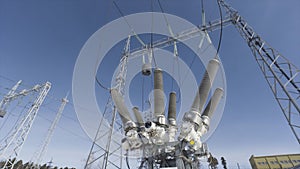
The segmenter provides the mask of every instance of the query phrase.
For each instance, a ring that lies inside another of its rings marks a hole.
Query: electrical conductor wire
[[[221,7],[220,0],[217,0],[219,11],[221,23],[220,26],[221,29],[220,30],[219,40],[218,44],[216,58],[219,52],[222,40],[223,28],[223,16]]]

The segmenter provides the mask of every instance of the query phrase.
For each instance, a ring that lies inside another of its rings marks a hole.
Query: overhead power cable
[[[32,104],[32,102],[28,102],[25,106],[17,105],[17,106],[22,108],[21,113],[20,112],[16,120],[15,121],[15,122],[12,126],[10,130],[6,133],[6,135],[1,138],[0,142],[2,142],[8,137],[11,132],[13,132],[14,128],[16,127],[20,120],[22,116],[23,115],[24,115],[25,110],[29,109],[29,108],[28,106]],[[1,127],[1,130],[4,126],[3,124]],[[5,118],[8,119],[8,117]]]
[[[158,0],[158,2],[161,12],[162,12],[166,23],[170,34],[172,38],[174,38],[174,34],[169,23],[164,11],[164,10],[161,3],[160,4],[160,0]]]
[[[95,77],[97,84],[102,88],[106,90],[110,91],[110,88],[105,87],[98,79],[99,78]]]
[[[146,45],[145,44],[141,39],[136,33],[132,27],[127,20],[125,16],[119,7],[114,0],[113,3],[124,20],[130,29],[133,34],[142,45],[143,46],[145,47]]]
[[[85,137],[74,132],[73,131],[61,126],[62,125],[58,124],[57,127],[65,131],[66,132],[67,132],[83,140],[91,142],[89,141],[91,140],[87,137]],[[37,116],[46,121],[50,123],[51,123],[53,122],[54,121],[49,119],[43,115],[39,114],[37,114]]]
[[[154,22],[154,18],[153,14],[154,10],[154,3],[153,5],[154,0],[151,0],[151,10],[152,14],[151,23],[151,34],[150,38],[151,36],[150,43],[151,47],[150,45],[151,54],[150,52],[152,58],[153,58],[154,63],[155,67],[156,68],[157,68],[157,64],[154,53],[153,46],[153,36]]]
[[[217,52],[216,57],[217,59],[217,56],[219,53],[220,48],[222,40],[223,28],[223,16],[221,7],[220,0],[217,0],[219,10],[220,20],[221,22],[220,27],[221,27],[219,36],[219,40],[217,48]]]

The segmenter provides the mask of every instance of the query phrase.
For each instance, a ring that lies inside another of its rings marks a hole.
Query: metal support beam
[[[201,32],[211,32],[221,28],[221,20],[214,20],[216,21],[209,22],[204,25],[200,25],[194,28],[189,29],[185,30],[184,31],[174,35],[174,37],[167,37],[153,42],[153,44],[147,44],[138,48],[132,49],[130,54],[129,57],[133,57],[142,56],[148,54],[152,47],[153,50],[160,48],[160,49],[163,48],[174,45],[174,42],[182,42],[192,38],[199,37]],[[223,27],[230,25],[232,21],[232,17],[226,16],[222,22]]]

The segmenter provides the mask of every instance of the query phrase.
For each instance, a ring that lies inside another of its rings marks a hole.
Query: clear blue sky
[[[9,87],[21,78],[27,86],[50,81],[53,85],[50,94],[52,98],[62,98],[71,90],[73,69],[78,55],[83,45],[92,34],[104,25],[120,16],[111,1],[97,0],[86,1],[82,0],[25,0],[21,1],[13,0],[0,0],[0,73],[1,95],[6,90],[2,87]],[[225,109],[221,123],[214,134],[208,141],[211,152],[219,158],[223,155],[227,160],[230,168],[235,168],[238,161],[243,168],[250,168],[248,160],[251,155],[263,155],[289,153],[300,153],[300,147],[293,135],[262,74],[249,48],[232,25],[224,28],[220,56],[225,70],[227,81],[227,97]],[[299,52],[300,36],[299,30],[300,24],[300,0],[288,0],[284,1],[276,0],[227,0],[248,22],[259,35],[298,67],[300,66]],[[74,166],[81,169],[88,154],[91,142],[81,129],[77,121],[72,103],[68,104],[50,145],[44,161],[50,161],[52,157],[54,164],[60,166]],[[21,156],[25,161],[29,160],[40,143],[39,138],[43,136],[50,124],[45,118],[52,119],[56,113],[46,108],[58,109],[59,101],[49,98],[49,104],[43,108],[35,122],[27,141],[24,146]],[[184,18],[196,25],[201,24],[201,0],[161,0],[165,12]],[[151,0],[118,0],[117,3],[125,15],[141,12],[151,12]],[[204,0],[207,17],[207,21],[219,18],[217,4],[213,1]],[[215,45],[217,45],[219,32],[216,31],[210,34]],[[154,0],[154,11],[160,11],[156,0]],[[7,77],[14,81],[10,81],[2,77]],[[0,124],[4,123],[0,118]]]

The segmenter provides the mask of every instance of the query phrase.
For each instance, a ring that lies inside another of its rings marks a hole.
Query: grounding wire
[[[99,78],[95,77],[97,84],[102,88],[106,90],[110,91],[110,88],[105,87],[98,79]]]

